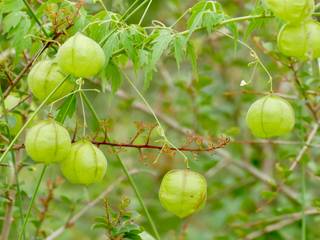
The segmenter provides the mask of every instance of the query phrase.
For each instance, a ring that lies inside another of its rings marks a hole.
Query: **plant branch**
[[[226,137],[219,139],[218,143],[214,145],[210,143],[210,146],[206,147],[190,148],[192,147],[181,147],[177,148],[173,147],[168,147],[166,148],[172,151],[197,152],[212,152],[218,149],[223,148],[228,144],[230,143],[230,138]],[[92,140],[91,142],[97,146],[104,145],[123,148],[127,148],[146,149],[153,149],[160,150],[164,147],[163,146],[148,144],[144,144],[124,143],[119,143],[107,141],[102,141]],[[17,144],[12,147],[12,150],[17,150],[24,149],[24,144]],[[0,149],[0,152],[4,152],[7,150],[5,149]],[[75,143],[75,140],[71,141]]]
[[[316,134],[319,128],[319,123],[320,125],[319,121],[318,123],[315,123],[313,127],[308,136],[307,140],[305,144],[300,151],[297,156],[295,160],[291,165],[289,169],[291,171],[293,171],[297,165],[301,160],[305,153],[309,147],[311,143],[316,136]]]
[[[224,147],[230,142],[230,138],[223,138],[215,145],[204,148],[194,148],[182,147],[178,148],[172,147],[168,147],[169,150],[174,151],[194,152],[211,152]],[[160,150],[164,147],[162,146],[146,144],[141,144],[121,143],[115,143],[107,141],[101,141],[103,142],[96,141],[92,141],[93,144],[100,145],[105,145],[124,148],[128,148],[147,149],[155,149]]]

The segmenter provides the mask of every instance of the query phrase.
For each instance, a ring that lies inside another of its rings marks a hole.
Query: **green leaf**
[[[188,42],[187,49],[187,55],[191,62],[192,66],[193,74],[196,79],[197,81],[198,79],[198,73],[197,58],[195,50],[193,46],[190,42]]]
[[[182,60],[185,55],[187,42],[187,38],[184,36],[180,34],[177,34],[174,39],[173,46],[174,44],[174,54],[178,69],[180,69],[180,64]]]
[[[151,55],[150,52],[144,49],[140,49],[138,50],[139,64],[141,66],[147,66],[150,62]]]
[[[76,98],[75,94],[71,94],[73,95],[68,96],[65,100],[63,104],[58,108],[58,113],[56,117],[56,120],[61,123],[63,123],[67,117],[71,118],[73,115],[76,109]]]
[[[112,34],[106,42],[103,47],[104,52],[106,57],[106,65],[108,65],[110,59],[115,49],[116,50],[119,46],[119,39],[117,31],[116,33]]]
[[[171,34],[172,33],[168,30],[161,30],[159,33],[158,37],[153,41],[152,53],[151,58],[151,65],[154,67],[164,52],[167,48],[173,37]]]
[[[81,92],[82,96],[84,100],[85,104],[88,108],[91,113],[92,119],[90,126],[94,131],[98,130],[100,126],[99,122],[99,118],[92,104],[84,92]]]
[[[105,223],[96,223],[92,225],[91,229],[94,229],[92,230],[97,229],[102,229],[100,228],[104,229],[108,229],[108,225]]]
[[[4,34],[10,31],[10,30],[18,25],[20,21],[21,17],[25,15],[23,12],[19,11],[15,12],[12,12],[5,16],[3,20],[3,32]]]
[[[152,42],[153,45],[151,51],[151,57],[149,62],[147,66],[146,65],[144,84],[144,89],[146,90],[149,86],[152,79],[153,72],[154,68],[155,70],[156,64],[161,57],[164,52],[168,47],[170,43],[173,38],[173,36],[169,30],[163,29],[164,30],[160,30],[158,35]]]
[[[206,28],[208,33],[211,33],[214,27],[218,25],[227,18],[226,17],[223,13],[208,12],[203,13],[202,26]]]
[[[219,25],[219,23],[226,19],[226,16],[220,3],[219,3],[215,1],[201,1],[195,5],[191,8],[191,15],[188,21],[187,25],[189,29],[188,39],[196,29],[199,28],[205,27],[209,33],[210,33],[215,26]]]
[[[111,33],[116,27],[115,23],[111,20],[117,21],[118,19],[118,15],[112,12],[107,12],[103,10],[92,16],[88,15],[88,20],[91,24],[88,28],[89,36],[98,42],[103,39]]]
[[[251,20],[250,20],[247,28],[244,34],[244,40],[246,41],[252,33],[254,31],[262,26],[265,21],[265,19],[253,19]],[[263,6],[258,4],[251,13],[253,15],[265,14],[265,10]]]
[[[200,1],[191,8],[191,15],[189,19],[188,20],[187,24],[189,31],[188,38],[190,38],[190,37],[195,30],[202,25],[202,19],[205,8],[206,9],[208,2],[204,0]]]
[[[197,19],[197,16],[201,15],[203,11],[204,9],[205,11],[208,2],[205,0],[201,0],[191,8],[191,15],[189,19],[188,20],[187,25],[190,31],[193,25],[194,27],[198,25],[199,19]]]
[[[76,18],[74,23],[73,25],[70,29],[70,31],[69,29],[70,34],[74,34],[78,32],[79,31],[80,31],[85,27],[87,18],[87,11],[83,8],[82,7],[79,11],[79,17]]]
[[[132,36],[129,31],[122,31],[120,35],[120,41],[124,49],[128,56],[132,61],[135,65],[136,66],[138,65],[136,65],[138,61],[138,55],[134,45],[134,42]]]
[[[122,76],[120,71],[117,65],[112,61],[110,61],[110,63],[106,66],[105,71],[105,75],[107,79],[110,83],[111,85],[113,95],[120,87],[122,82]]]
[[[147,66],[145,70],[144,79],[144,90],[148,89],[150,85],[151,81],[153,77],[153,68],[152,68],[149,66]]]
[[[22,0],[2,0],[4,1],[0,3],[0,8],[2,13],[14,12],[15,11],[21,10],[24,6],[24,4]]]
[[[236,52],[238,45],[239,34],[237,26],[235,23],[231,23],[226,26],[230,29],[231,33],[232,32],[234,43],[234,51]]]
[[[18,25],[12,30],[9,33],[9,34],[8,38],[12,39],[12,46],[15,48],[16,52],[15,62],[17,62],[20,56],[20,54],[22,51],[27,49],[31,47],[31,38],[26,36],[30,28],[31,24],[30,18],[28,16],[24,16],[20,21]]]

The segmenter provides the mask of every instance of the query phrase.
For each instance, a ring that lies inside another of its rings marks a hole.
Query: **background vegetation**
[[[64,180],[57,166],[36,164],[26,155],[23,148],[24,132],[18,138],[9,154],[0,159],[0,224],[2,239],[87,239],[151,239],[146,232],[157,238],[139,200],[144,202],[162,239],[266,239],[320,239],[319,157],[320,138],[318,133],[320,100],[319,67],[317,60],[300,62],[281,56],[276,45],[277,33],[283,23],[272,15],[261,1],[226,1],[162,0],[67,1],[55,0],[43,1],[1,0],[0,5],[0,73],[2,100],[9,95],[15,95],[21,100],[10,109],[1,110],[1,152],[5,152],[15,133],[8,134],[8,127],[16,121],[12,113],[20,115],[25,123],[42,103],[32,97],[28,88],[26,78],[33,62],[54,56],[60,44],[79,30],[102,44],[108,62],[99,76],[84,80],[83,88],[88,100],[84,113],[77,93],[51,106],[44,106],[35,116],[35,121],[46,118],[49,112],[63,122],[75,139],[81,139],[84,127],[90,140],[100,142],[106,132],[112,143],[143,144],[150,137],[150,143],[161,149],[114,148],[100,144],[108,160],[108,170],[103,182],[86,187],[71,184]],[[144,100],[148,102],[165,130],[166,137],[174,146],[205,150],[201,152],[185,152],[191,169],[204,175],[208,182],[208,197],[206,206],[199,212],[185,219],[179,219],[161,207],[158,197],[159,184],[163,175],[170,169],[186,167],[185,157],[173,149],[161,148],[165,142],[161,131],[152,130],[158,124]],[[283,137],[266,140],[254,138],[245,124],[245,115],[250,105],[261,96],[268,94],[272,75],[274,93],[288,100],[294,107],[296,114],[296,124],[293,132]],[[126,172],[131,175],[141,196],[137,199],[135,190],[127,179]],[[132,83],[142,94],[144,99],[134,90]],[[216,145],[220,149],[209,152]],[[83,117],[88,125],[84,126]]]

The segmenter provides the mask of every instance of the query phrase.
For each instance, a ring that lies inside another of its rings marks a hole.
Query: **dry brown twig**
[[[183,147],[178,148],[172,147],[167,147],[167,150],[174,151],[195,152],[212,152],[218,149],[223,148],[231,141],[228,137],[224,137],[219,139],[217,144],[211,144],[207,147],[197,147],[199,148]],[[104,145],[122,148],[126,148],[147,149],[152,149],[159,150],[163,149],[163,146],[156,145],[152,145],[148,143],[143,144],[123,143],[109,142],[105,140],[101,141],[93,140],[91,142],[99,147],[99,146]],[[15,150],[19,150],[25,148],[24,144],[15,144],[12,149]],[[4,152],[7,150],[5,149],[0,149],[0,152]],[[73,140],[74,143],[77,140]]]

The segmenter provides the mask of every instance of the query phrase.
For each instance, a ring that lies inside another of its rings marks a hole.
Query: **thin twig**
[[[307,140],[305,144],[300,151],[297,156],[295,160],[290,167],[290,171],[293,171],[297,165],[301,160],[305,153],[309,147],[311,143],[315,137],[317,132],[319,128],[319,125],[320,123],[315,123],[313,127],[308,136]]]
[[[216,145],[207,147],[205,148],[194,148],[182,147],[178,148],[172,147],[167,147],[168,150],[175,151],[194,152],[211,152],[224,147],[230,142],[230,138],[222,138]],[[121,143],[117,143],[105,141],[101,142],[97,141],[92,141],[93,144],[100,145],[105,145],[117,147],[137,148],[138,149],[156,149],[160,150],[164,147],[162,146],[153,145],[147,144],[141,144]]]
[[[147,144],[143,144],[123,143],[119,143],[106,141],[106,140],[102,141],[92,140],[91,142],[97,146],[104,145],[123,148],[127,148],[146,149],[155,149],[160,150],[164,147],[163,146]],[[195,152],[212,152],[218,149],[225,147],[230,141],[231,140],[227,137],[225,138],[221,138],[217,144],[208,147],[198,148],[181,147],[179,148],[171,147],[167,147],[168,150],[174,151]],[[12,150],[19,150],[25,148],[24,144],[17,144],[12,147]],[[0,149],[0,152],[4,152],[7,150],[5,149]],[[75,143],[75,140],[71,141]]]
[[[245,237],[244,239],[247,240],[252,240],[260,237],[267,233],[273,232],[281,229],[301,219],[302,217],[302,213],[300,212],[296,212],[298,213],[294,213],[289,216],[285,216],[285,218],[284,219],[272,224],[268,225],[265,227],[263,229],[252,232]],[[310,209],[305,211],[305,215],[315,215],[320,214],[319,210],[315,209]]]

